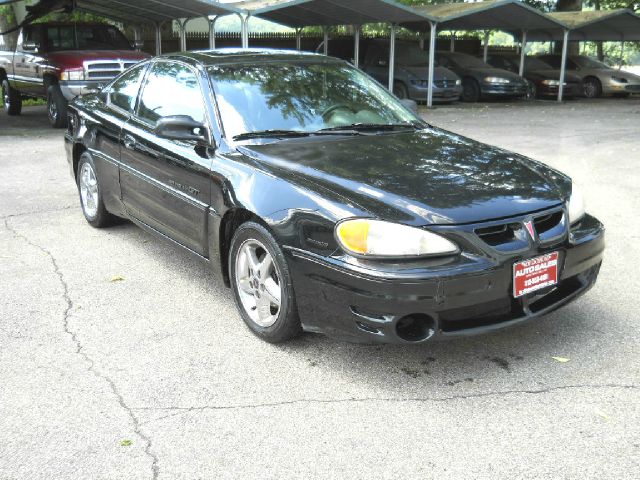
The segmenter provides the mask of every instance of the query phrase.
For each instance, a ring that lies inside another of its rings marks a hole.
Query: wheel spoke
[[[253,295],[253,290],[249,282],[251,281],[246,277],[242,278],[239,278],[238,284],[241,290],[246,293],[252,295]]]
[[[260,320],[263,324],[267,324],[271,322],[273,318],[271,311],[271,301],[264,296],[260,296],[262,297],[256,299],[257,308],[258,316]]]
[[[248,246],[244,248],[246,248],[247,260],[250,267],[255,273],[260,267],[260,262],[257,255],[257,250],[255,246]]]
[[[270,301],[272,305],[277,306],[279,309],[281,302],[281,291],[280,287],[276,283],[274,279],[270,278],[264,282],[265,291],[264,289],[263,293],[265,297]]]
[[[259,266],[258,269],[260,273],[260,278],[263,282],[270,277],[271,272],[273,268],[273,260],[270,254],[266,252],[266,254]]]

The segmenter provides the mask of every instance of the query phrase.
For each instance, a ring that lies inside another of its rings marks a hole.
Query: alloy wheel
[[[4,109],[8,111],[10,107],[10,96],[9,92],[4,83],[2,85],[2,95],[3,99]]]
[[[58,116],[58,110],[57,105],[54,99],[50,98],[48,104],[49,102],[48,109],[48,113],[51,123],[56,123]]]
[[[86,215],[92,219],[96,217],[98,211],[99,199],[98,183],[96,175],[92,166],[87,162],[82,165],[81,169],[79,186],[83,209]]]
[[[255,324],[261,327],[266,328],[273,326],[276,322],[280,313],[282,293],[278,268],[266,247],[256,239],[249,239],[244,242],[239,249],[236,257],[235,280],[242,306],[246,313]]]

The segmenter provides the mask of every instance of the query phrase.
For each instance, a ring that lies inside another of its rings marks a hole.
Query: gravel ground
[[[584,187],[590,210],[607,225],[608,250],[598,285],[578,302],[526,326],[491,335],[414,347],[351,345],[310,334],[282,347],[263,343],[249,333],[236,313],[230,293],[198,260],[129,224],[98,232],[85,223],[66,164],[61,132],[48,129],[42,107],[29,107],[18,120],[0,113],[0,286],[0,479],[269,478],[607,479],[640,478],[640,336],[639,225],[640,99],[569,102],[560,106],[550,102],[441,107],[423,114],[433,124],[540,159],[573,176]],[[552,357],[570,359],[563,364]]]

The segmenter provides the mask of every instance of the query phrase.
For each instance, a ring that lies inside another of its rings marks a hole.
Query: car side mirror
[[[418,105],[416,101],[409,99],[400,99],[400,103],[406,108],[412,112],[416,114],[418,114]]]
[[[26,42],[22,44],[22,49],[25,51],[36,51],[40,48],[40,44],[36,42]]]
[[[206,126],[187,115],[174,115],[161,118],[157,122],[155,128],[155,134],[162,138],[174,140],[187,140],[202,141],[206,139]]]

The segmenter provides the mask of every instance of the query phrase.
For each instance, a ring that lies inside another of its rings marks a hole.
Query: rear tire
[[[107,211],[103,201],[102,193],[102,189],[100,185],[95,164],[90,154],[86,152],[81,155],[77,169],[77,182],[81,206],[84,215],[88,223],[95,228],[104,228],[113,225],[118,219]]]
[[[2,80],[2,93],[4,105],[4,109],[8,115],[13,116],[20,115],[22,108],[22,99],[20,93],[16,90],[11,87],[7,78]]]
[[[584,80],[583,86],[584,96],[587,98],[598,98],[602,96],[602,86],[600,81],[597,78],[591,77]]]
[[[61,91],[58,84],[49,86],[47,93],[47,109],[49,122],[53,128],[64,128],[67,124],[67,109],[68,103]]]
[[[298,315],[294,291],[287,263],[279,246],[268,230],[259,224],[251,221],[241,225],[236,231],[232,239],[229,257],[229,265],[230,281],[236,305],[243,320],[252,332],[260,338],[270,343],[279,343],[287,341],[299,335],[302,330]]]
[[[481,92],[480,87],[478,83],[475,79],[469,78],[465,78],[463,81],[463,92],[461,97],[464,102],[469,102],[474,103],[480,101]]]

